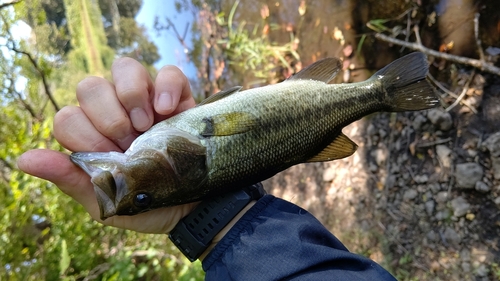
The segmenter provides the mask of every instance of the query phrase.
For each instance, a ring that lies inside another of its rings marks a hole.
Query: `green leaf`
[[[59,273],[60,275],[64,275],[70,264],[70,260],[71,260],[67,250],[67,247],[66,240],[62,239],[61,244],[61,250],[59,266]]]

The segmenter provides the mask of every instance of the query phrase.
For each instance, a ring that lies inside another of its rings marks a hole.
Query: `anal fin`
[[[205,137],[212,136],[225,136],[237,134],[246,132],[255,128],[258,124],[258,120],[253,114],[246,112],[232,112],[230,113],[220,114],[216,115],[203,119],[206,125],[204,131],[200,134]]]
[[[309,162],[321,162],[334,160],[344,158],[349,156],[353,154],[357,149],[358,145],[350,139],[342,133],[337,137],[337,138],[319,153],[313,157],[306,161]]]

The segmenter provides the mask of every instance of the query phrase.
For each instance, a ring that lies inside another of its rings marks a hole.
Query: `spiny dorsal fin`
[[[321,81],[327,83],[331,81],[342,68],[342,62],[337,58],[325,58],[314,63],[303,69],[297,73],[286,80],[286,81],[299,80],[312,80]]]
[[[230,112],[232,113],[227,113],[215,115],[207,118],[204,118],[203,121],[206,125],[204,131],[200,134],[205,137],[210,136],[225,136],[237,134],[246,132],[253,129],[258,125],[258,121],[256,117],[252,114],[247,112]]]
[[[199,106],[214,102],[226,97],[230,95],[239,91],[242,87],[243,86],[236,86],[225,90],[221,91],[215,94],[210,96],[198,104],[197,106]]]
[[[350,139],[348,137],[341,133],[335,140],[326,147],[319,153],[306,162],[321,162],[344,158],[349,156],[353,154],[356,150],[358,146]]]

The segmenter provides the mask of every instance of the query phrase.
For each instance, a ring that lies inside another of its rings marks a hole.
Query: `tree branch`
[[[500,68],[496,67],[493,65],[484,61],[449,54],[436,51],[428,48],[422,45],[416,43],[412,43],[401,40],[379,33],[375,34],[375,38],[387,42],[397,45],[406,47],[410,49],[422,52],[428,55],[432,56],[457,63],[468,65],[479,69],[483,71],[488,72],[500,76]]]
[[[21,2],[23,0],[19,0],[17,1],[13,1],[5,3],[0,4],[0,10],[9,6],[14,5]]]
[[[52,104],[55,110],[59,112],[60,108],[53,96],[48,83],[47,78],[44,71],[40,68],[37,62],[30,53],[20,50],[15,47],[11,46],[13,47],[8,48],[19,54],[22,54],[28,57],[29,60],[39,74],[42,80],[42,83],[44,87],[45,92]]]

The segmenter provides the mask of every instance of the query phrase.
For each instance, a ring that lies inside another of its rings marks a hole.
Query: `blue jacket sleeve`
[[[257,202],[231,229],[214,248],[203,261],[202,266],[206,273],[205,280],[396,280],[392,275],[372,260],[349,252],[341,242],[335,237],[315,218],[305,210],[291,203],[267,194]]]

